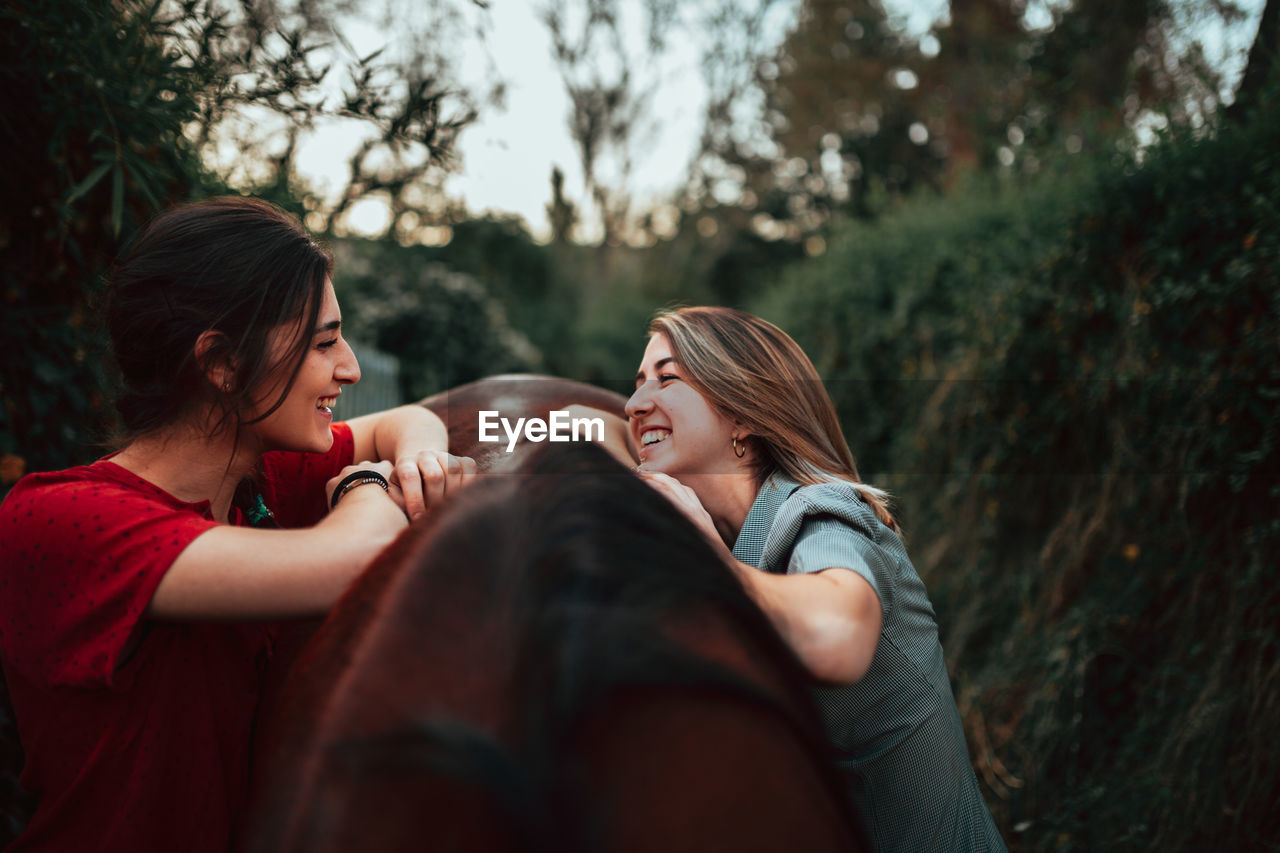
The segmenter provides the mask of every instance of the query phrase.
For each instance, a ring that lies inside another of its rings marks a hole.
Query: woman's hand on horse
[[[403,508],[411,521],[422,517],[426,512],[439,506],[444,500],[464,487],[476,477],[477,469],[475,461],[469,457],[458,456],[439,450],[422,450],[395,460],[394,467],[394,481],[403,493]]]
[[[636,470],[637,475],[665,497],[690,520],[719,551],[726,551],[725,546],[710,516],[693,490],[676,479],[666,474],[641,470]]]

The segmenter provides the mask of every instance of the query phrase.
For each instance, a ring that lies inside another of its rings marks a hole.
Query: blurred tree
[[[436,246],[388,247],[377,268],[411,268],[416,265],[443,264],[453,271],[473,276],[501,306],[512,327],[522,333],[543,356],[539,368],[565,376],[575,370],[574,330],[581,311],[581,295],[577,279],[567,276],[562,265],[565,246],[538,246],[517,216],[489,216],[480,217],[466,216],[455,221],[449,229],[449,241]],[[490,372],[502,369],[495,363]]]
[[[799,236],[816,230],[837,207],[847,206],[865,216],[874,206],[874,192],[881,186],[903,193],[919,183],[938,185],[939,157],[909,135],[922,110],[918,73],[923,60],[917,47],[899,34],[878,0],[812,0],[801,5],[797,22],[776,54],[756,59],[755,82],[764,96],[755,131],[769,142],[739,137],[727,149],[706,151],[703,168],[711,164],[712,174],[725,169],[714,161],[723,160],[730,172],[746,178],[748,207],[758,211],[757,227],[765,236]]]
[[[619,0],[583,0],[579,4],[553,3],[544,7],[542,18],[551,39],[554,58],[570,101],[569,130],[578,151],[587,196],[593,203],[601,239],[605,244],[618,244],[630,210],[631,199],[626,186],[631,172],[636,131],[645,117],[651,84],[641,84],[636,68],[636,58],[623,35],[622,9]],[[604,160],[612,174],[607,177],[601,168]],[[659,36],[655,30],[648,41],[652,45]]]
[[[1277,58],[1280,53],[1280,4],[1273,0],[1267,0],[1260,18],[1259,28],[1249,53],[1247,64],[1234,102],[1227,112],[1234,117],[1239,117],[1250,111],[1263,106],[1263,94],[1267,87],[1274,84],[1278,67]]]
[[[508,323],[505,311],[478,279],[437,262],[420,263],[412,254],[389,242],[350,241],[344,244],[334,283],[344,307],[344,326],[353,338],[369,342],[399,357],[402,394],[405,400],[414,400],[495,373],[529,370],[541,362],[537,349]]]
[[[889,198],[922,187],[945,192],[967,174],[1002,170],[1035,172],[1045,158],[1108,145],[1142,122],[1154,127],[1200,121],[1213,113],[1223,89],[1219,73],[1205,60],[1202,45],[1187,33],[1186,21],[1234,23],[1244,15],[1232,0],[1140,0],[1119,4],[1096,0],[1077,0],[1069,4],[1036,4],[1049,21],[1033,25],[1023,0],[952,0],[946,20],[918,39],[907,37],[879,0],[803,0],[796,22],[775,54],[739,57],[752,64],[761,99],[744,126],[743,109],[751,90],[741,87],[730,92],[740,103],[715,103],[693,187],[696,199],[732,195],[715,184],[736,181],[741,186],[737,203],[756,212],[752,224],[761,235],[799,238],[819,230],[835,210],[870,216]],[[737,133],[724,129],[735,121]]]
[[[547,206],[548,219],[551,225],[553,242],[561,245],[566,244],[571,240],[578,218],[576,207],[564,194],[564,173],[558,166],[553,168],[551,177],[552,193],[552,200]]]
[[[63,465],[85,454],[86,419],[103,420],[101,355],[95,355],[88,300],[97,291],[97,277],[132,231],[158,209],[209,183],[182,127],[199,113],[201,93],[217,79],[217,68],[207,55],[180,52],[169,42],[178,21],[149,3],[85,4],[68,0],[6,3],[0,11],[0,48],[7,59],[0,69],[0,91],[7,102],[0,112],[0,140],[8,167],[0,173],[0,296],[5,326],[0,345],[0,451],[24,462],[6,476],[6,486],[22,467],[38,470]],[[211,20],[209,38],[217,37]]]
[[[252,3],[241,0],[231,13],[206,0],[183,0],[191,8],[177,33],[180,45],[218,69],[216,83],[201,90],[200,108],[190,132],[193,144],[207,161],[219,164],[233,185],[306,212],[310,229],[325,233],[345,231],[345,215],[358,201],[376,195],[388,205],[392,224],[407,210],[421,215],[441,208],[439,186],[452,163],[453,145],[460,130],[476,118],[472,96],[453,83],[446,58],[436,46],[445,39],[398,39],[412,47],[407,54],[390,58],[386,45],[362,56],[340,33],[341,22],[352,13],[351,3],[340,0],[279,0]],[[317,133],[345,125],[355,125],[361,139],[347,157],[347,180],[337,193],[321,192],[300,179],[296,162],[306,142]],[[451,33],[458,27],[457,6],[450,0],[433,0],[410,16],[384,22],[388,27],[405,28],[407,21],[424,19]],[[472,0],[471,5],[484,11],[483,0]],[[500,87],[489,98],[500,101]],[[476,25],[483,40],[483,24]]]

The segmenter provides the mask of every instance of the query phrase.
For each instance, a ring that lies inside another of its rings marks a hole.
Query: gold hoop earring
[[[741,448],[738,445],[738,440],[735,436],[732,440],[733,449],[736,457],[740,459],[744,457],[746,452],[745,439]]]

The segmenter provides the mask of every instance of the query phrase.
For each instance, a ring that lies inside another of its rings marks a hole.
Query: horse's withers
[[[859,839],[826,758],[803,672],[770,625],[696,530],[654,491],[593,447],[533,444],[517,451],[525,461],[511,476],[483,479],[396,543],[345,596],[306,651],[270,724],[283,733],[265,776],[249,850],[544,849],[858,849]],[[478,410],[513,405],[492,395],[521,390],[508,379],[483,381],[423,402],[444,418],[457,453],[475,447]],[[579,384],[524,383],[522,416],[536,416],[574,402],[620,411],[621,395],[570,399],[541,393]]]

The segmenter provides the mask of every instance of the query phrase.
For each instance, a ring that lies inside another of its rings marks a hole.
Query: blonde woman
[[[973,774],[928,595],[906,552],[882,491],[862,483],[827,393],[807,356],[785,333],[766,321],[732,309],[699,307],[665,313],[655,318],[626,411],[639,474],[684,511],[714,544],[816,680],[815,695],[852,806],[875,849],[911,851],[1001,850],[1005,849]]]

